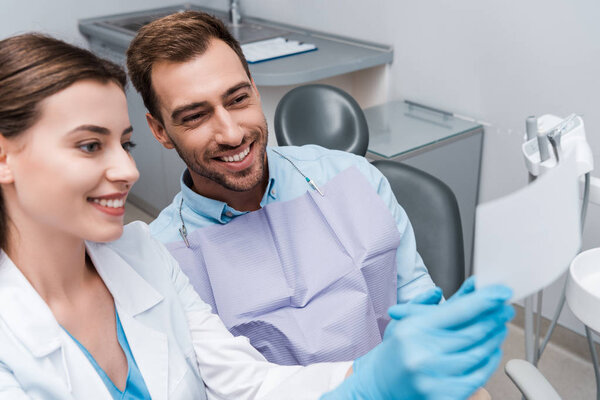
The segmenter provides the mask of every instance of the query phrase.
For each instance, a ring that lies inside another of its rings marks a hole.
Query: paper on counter
[[[502,198],[477,206],[474,255],[474,271],[477,277],[476,282],[479,287],[499,283],[507,285],[514,290],[514,301],[535,293],[551,283],[567,270],[570,263],[580,249],[581,244],[580,221],[580,206],[578,180],[575,161],[566,159],[524,188]]]
[[[317,47],[311,43],[306,43],[295,40],[287,39],[283,37],[275,37],[277,38],[268,39],[241,45],[242,50],[248,63],[256,63],[275,59],[283,57],[307,52],[317,50]]]

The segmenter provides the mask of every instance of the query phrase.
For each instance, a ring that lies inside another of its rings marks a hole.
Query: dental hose
[[[566,287],[567,281],[565,281],[562,291],[559,303],[547,332],[541,345],[537,351],[534,364],[536,365],[544,351],[556,326],[566,300]],[[591,330],[586,326],[585,328],[596,379],[597,391],[597,399],[600,400],[600,373],[597,353],[594,344]],[[582,234],[584,226],[589,202],[590,182],[590,174],[589,172],[585,174],[585,180],[581,214],[580,214]],[[539,334],[539,327],[541,306],[538,297],[538,322],[537,331]]]

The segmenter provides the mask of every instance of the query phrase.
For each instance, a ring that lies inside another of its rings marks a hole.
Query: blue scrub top
[[[128,373],[125,390],[122,392],[118,389],[84,346],[65,329],[63,328],[80,348],[93,366],[105,385],[114,400],[152,400],[144,380],[133,356],[119,318],[117,311],[115,307],[115,316],[117,328],[117,335],[119,343],[126,356],[128,367]]]

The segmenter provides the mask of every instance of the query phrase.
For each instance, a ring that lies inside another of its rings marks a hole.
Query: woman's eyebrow
[[[107,135],[111,132],[107,128],[95,125],[82,125],[70,130],[68,134],[80,131],[87,131],[96,133],[104,135]]]
[[[110,130],[104,127],[99,126],[95,125],[87,124],[86,125],[82,125],[75,128],[70,131],[69,130],[69,134],[81,131],[85,131],[106,135],[110,134]],[[123,130],[122,135],[123,136],[132,132],[133,130],[132,126],[130,126]]]

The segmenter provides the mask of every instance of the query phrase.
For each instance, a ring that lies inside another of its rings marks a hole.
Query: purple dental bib
[[[182,242],[171,243],[167,246],[203,300],[213,307],[233,335],[244,335],[269,361],[284,365],[303,365],[319,362],[352,360],[366,353],[380,342],[388,321],[387,308],[396,303],[396,251],[400,241],[400,236],[393,217],[384,203],[364,176],[354,167],[349,167],[320,188],[324,196],[312,189],[292,201],[271,203],[259,210],[237,217],[225,225],[214,225],[196,230],[188,236],[189,248]]]

